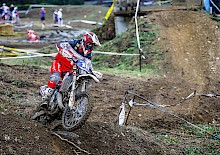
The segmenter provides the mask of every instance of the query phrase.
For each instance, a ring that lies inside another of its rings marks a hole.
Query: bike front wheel
[[[74,130],[82,126],[88,118],[91,113],[93,105],[90,103],[90,99],[88,95],[89,94],[84,93],[76,96],[76,99],[74,104],[74,108],[72,109],[70,109],[68,105],[65,108],[64,113],[63,111],[62,121],[62,125],[65,130],[70,131]]]

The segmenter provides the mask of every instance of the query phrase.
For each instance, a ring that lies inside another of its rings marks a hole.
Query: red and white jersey
[[[62,41],[57,43],[56,47],[58,51],[58,53],[55,58],[58,60],[64,65],[69,68],[72,68],[74,64],[73,59],[74,61],[84,58],[72,48],[68,41]]]

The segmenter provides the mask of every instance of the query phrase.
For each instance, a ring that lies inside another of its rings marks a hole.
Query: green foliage
[[[185,152],[189,155],[205,155],[203,154],[210,155],[219,155],[220,153],[220,149],[219,147],[220,143],[216,141],[217,142],[212,142],[204,146],[186,146],[185,148]]]
[[[142,49],[142,53],[141,54],[147,59],[142,59],[142,71],[147,71],[148,73],[155,74],[159,75],[159,70],[158,70],[160,63],[160,61],[164,59],[163,52],[162,52],[154,47],[154,42],[156,38],[157,34],[156,28],[149,23],[145,22],[146,21],[142,21],[138,23],[139,27],[139,32],[140,44]],[[122,33],[114,38],[113,40],[103,43],[101,47],[96,48],[95,50],[105,52],[112,52],[130,54],[139,54],[140,52],[138,48],[138,44],[136,36],[136,32],[134,23],[131,23],[127,31]],[[112,68],[122,70],[139,71],[140,66],[139,61],[139,56],[129,56],[107,55],[98,55],[98,54],[93,57],[93,61],[95,65],[95,67],[102,68],[106,67],[108,68]]]
[[[9,2],[11,3],[6,5],[14,4],[17,5],[33,4],[47,4],[62,5],[69,5],[67,4],[74,5],[80,5],[84,4],[84,0],[30,0],[32,1],[28,0],[12,0]]]
[[[183,140],[180,140],[180,138],[175,136],[164,133],[160,133],[159,135],[156,135],[156,139],[159,140],[168,145],[177,144],[181,144],[179,143]]]
[[[34,66],[47,67],[51,65],[52,60],[50,58],[36,57],[36,58],[20,59],[3,60],[1,61],[4,63],[12,65],[19,65],[17,64],[24,66]]]
[[[203,131],[195,129],[195,128],[190,126],[186,126],[187,129],[188,127],[188,133],[191,134],[192,134],[199,138],[209,138],[210,136],[210,135]],[[200,127],[207,131],[207,132],[212,133],[218,133],[220,132],[220,128],[216,127],[217,126],[205,125],[197,125]]]
[[[6,106],[7,105],[3,104],[1,105],[0,106],[0,111],[5,111],[6,110]]]
[[[15,85],[20,88],[24,87],[28,85],[27,81],[19,80],[15,80],[11,82],[13,83],[11,84]]]
[[[219,155],[220,153],[220,141],[212,137],[208,134],[194,127],[187,124],[182,124],[180,128],[171,130],[165,128],[161,128],[153,127],[155,128],[150,128],[150,133],[154,134],[157,141],[161,142],[166,146],[172,146],[177,147],[181,150],[183,154],[190,155]],[[212,133],[219,133],[220,129],[218,125],[212,124],[199,124],[196,126],[198,126]]]
[[[108,73],[120,75],[126,75],[138,77],[154,76],[158,76],[158,73],[153,70],[149,68],[145,68],[141,70],[143,71],[141,73],[138,66],[135,70],[121,69],[114,67],[116,68],[111,68],[101,67],[97,68],[99,67],[93,67],[97,70],[102,71],[100,72],[105,73],[109,74]]]
[[[202,153],[201,149],[195,147],[187,146],[185,150],[186,151],[188,155],[197,155],[202,154]]]
[[[220,21],[217,22],[217,27],[220,28]]]
[[[183,125],[187,128],[186,133],[190,135],[193,135],[202,140],[196,141],[195,142],[195,143],[189,146],[189,145],[185,147],[185,150],[187,154],[192,155],[200,155],[205,154],[216,155],[220,154],[220,150],[219,145],[220,147],[220,141],[216,139],[217,140],[212,140],[213,137],[207,133],[208,132],[215,134],[213,135],[220,136],[214,133],[220,133],[220,129],[218,126],[212,125],[202,124],[197,125],[207,131],[207,132],[204,132],[200,130],[193,128],[195,127]],[[205,141],[201,139],[206,139],[210,141],[209,143],[205,143],[204,145],[201,145],[201,141]]]

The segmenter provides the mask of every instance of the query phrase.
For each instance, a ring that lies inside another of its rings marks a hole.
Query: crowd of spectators
[[[19,21],[18,7],[17,7],[12,4],[11,4],[9,8],[6,4],[7,3],[3,3],[1,7],[0,8],[0,22],[3,23],[9,22],[12,23],[18,23]]]
[[[11,3],[10,7],[5,4],[7,3],[2,3],[2,6],[0,6],[0,24],[9,23],[15,24],[20,23],[19,13],[18,11],[18,7],[17,7],[12,4]],[[59,10],[55,9],[53,15],[53,20],[54,24],[58,25],[59,26],[63,26],[63,11],[61,7]],[[41,28],[43,30],[45,28],[46,12],[45,8],[43,6],[40,11]]]

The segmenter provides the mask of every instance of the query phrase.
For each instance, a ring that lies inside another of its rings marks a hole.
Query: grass
[[[158,47],[154,46],[154,42],[157,36],[157,28],[152,25],[151,24],[144,21],[140,21],[139,23],[140,31],[139,35],[140,37],[140,42],[142,50],[142,56],[143,54],[141,68],[142,67],[141,73],[138,73],[139,74],[144,75],[148,74],[153,75],[159,75],[161,74],[159,69],[161,65],[161,61],[165,58],[163,53]],[[117,71],[119,72],[123,72],[138,74],[136,73],[141,71],[140,70],[139,56],[128,56],[108,55],[95,55],[93,61],[96,67],[103,70],[103,69],[109,71],[112,67],[113,71],[119,70]],[[130,26],[129,26],[127,31],[119,35],[112,40],[107,42],[103,43],[101,47],[96,48],[95,50],[100,51],[109,52],[135,54],[139,54],[139,51],[136,37],[136,33],[134,23],[130,23]],[[144,30],[147,29],[147,31]],[[144,56],[145,59],[143,59]]]
[[[151,131],[150,132],[154,134],[155,134],[155,139],[159,141],[168,146],[173,146],[178,147],[182,150],[183,150],[184,154],[191,155],[204,155],[202,154],[209,155],[219,155],[220,153],[220,140],[216,139],[205,132],[193,127],[194,126],[189,126],[183,123],[182,127],[175,129],[172,130],[172,133],[170,130],[164,129],[150,129]],[[218,125],[210,124],[197,124],[197,126],[201,127],[207,131],[219,136],[220,130],[220,129]]]
[[[187,128],[186,133],[187,131],[187,134],[195,136],[199,141],[195,144],[197,145],[187,146],[185,147],[185,151],[190,155],[200,155],[205,154],[216,155],[220,154],[220,140],[216,139],[207,133],[190,126],[191,127],[185,127]],[[220,130],[219,126],[214,125],[210,124],[209,125],[205,124],[198,124],[198,126],[207,131],[208,132],[209,132],[216,136],[220,137]]]
[[[0,111],[5,111],[7,108],[5,104],[1,105],[0,106]]]
[[[185,149],[186,154],[191,155],[205,155],[203,154],[208,155],[219,155],[220,153],[219,144],[213,143],[208,144],[203,146],[186,146]]]
[[[217,28],[220,28],[220,21],[218,21],[217,24]]]
[[[180,140],[180,138],[175,136],[171,134],[163,133],[158,133],[160,134],[156,135],[156,139],[163,142],[164,144],[171,145],[176,144],[174,145],[179,144],[182,142],[182,137]]]
[[[118,62],[118,67],[109,68],[105,66],[97,66],[94,62],[94,69],[103,73],[110,73],[120,75],[127,75],[143,77],[144,76],[158,76],[158,73],[157,73],[155,68],[149,64],[148,67],[143,67],[140,73],[140,66],[137,65],[135,69],[134,67],[130,69],[122,62],[121,64],[119,63]],[[27,59],[23,59],[7,60],[1,60],[1,62],[7,64],[12,65],[31,66],[36,66],[48,69],[51,65],[51,61],[53,61],[49,58],[31,58]],[[22,86],[24,83],[21,81],[14,81],[13,83],[18,86]]]
[[[108,10],[108,7],[98,6],[92,5],[94,6],[86,5],[59,5],[58,7],[54,7],[50,8],[49,7],[45,7],[46,12],[46,22],[51,23],[52,23],[53,18],[52,20],[54,10],[57,9],[62,8],[63,10],[63,16],[64,22],[81,19],[94,21],[101,22],[104,20],[105,15]],[[31,18],[37,20],[39,20],[39,14],[40,8],[34,8],[30,10],[30,12],[24,17]],[[75,13],[74,15],[74,17],[72,12],[77,12],[79,13]]]
[[[185,126],[184,124],[185,129],[186,127],[188,132],[186,133],[194,135],[199,138],[209,138],[210,136],[210,135],[203,131],[196,129],[195,128],[190,126]],[[211,125],[203,124],[199,124],[196,126],[198,126],[203,129],[210,133],[214,133],[212,134],[218,133],[218,136],[220,136],[220,130],[219,126],[212,125],[210,124]]]
[[[158,76],[157,72],[154,71],[154,70],[147,68],[142,69],[141,73],[140,70],[139,66],[137,66],[136,70],[128,70],[117,68],[110,68],[102,67],[98,68],[94,67],[94,68],[103,73],[107,73],[108,75],[108,73],[120,75],[126,75],[138,77],[154,76]]]
[[[11,65],[15,65],[28,66],[38,66],[44,68],[48,68],[51,64],[52,60],[49,58],[39,57],[35,57],[37,58],[28,58],[12,59],[4,60],[0,60],[0,62]]]

